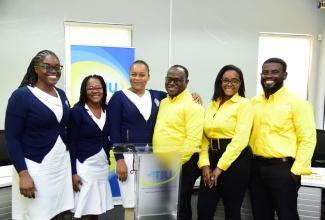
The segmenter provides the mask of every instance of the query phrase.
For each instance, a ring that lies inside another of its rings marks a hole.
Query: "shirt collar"
[[[231,97],[228,101],[231,100],[231,101],[237,103],[235,102],[240,102],[238,101],[242,98],[238,93],[238,91],[236,94]],[[219,99],[218,97],[217,103],[220,103],[222,99],[222,97],[220,97]]]
[[[238,101],[242,98],[241,97],[238,93],[238,92],[233,96],[232,96],[230,100],[234,102],[240,102]]]
[[[276,99],[282,96],[286,91],[286,87],[283,85],[279,90],[269,96],[269,100],[270,98],[272,99]],[[265,91],[262,95],[264,99],[266,99],[265,95]]]
[[[186,89],[172,99],[171,98],[169,94],[167,94],[167,98],[171,101],[177,101],[178,99],[182,99],[185,95],[186,94],[188,93],[188,89],[186,87]]]

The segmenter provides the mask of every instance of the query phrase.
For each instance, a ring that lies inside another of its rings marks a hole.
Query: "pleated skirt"
[[[81,179],[84,185],[80,187],[80,192],[74,192],[74,201],[75,207],[71,210],[74,214],[75,219],[85,215],[99,215],[113,208],[113,202],[111,188],[109,182],[109,166],[106,153],[103,149],[100,152],[91,157],[87,159],[81,164],[77,159],[77,172]]]

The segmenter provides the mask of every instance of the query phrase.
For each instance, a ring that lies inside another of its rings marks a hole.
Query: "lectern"
[[[153,153],[153,147],[146,144],[136,144],[129,143],[125,144],[114,144],[113,148],[113,152],[116,153],[133,154],[133,168],[128,172],[134,172],[135,182],[135,220],[172,220],[177,219],[177,211],[179,198],[181,163],[181,152],[175,149],[180,149],[180,147],[173,148],[169,146],[168,149],[174,149],[167,152],[163,150],[160,151],[157,147]]]

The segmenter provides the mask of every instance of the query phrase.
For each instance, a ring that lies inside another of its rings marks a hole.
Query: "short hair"
[[[263,65],[267,63],[278,63],[282,66],[283,72],[286,72],[287,66],[286,62],[283,60],[279,58],[273,57],[275,58],[270,58],[266,60],[263,64]]]
[[[188,79],[189,75],[187,68],[184,67],[184,66],[177,64],[172,66],[168,69],[168,71],[173,68],[182,68],[183,69],[185,73],[186,79]]]
[[[224,66],[219,72],[216,78],[214,86],[214,93],[212,99],[212,101],[216,101],[217,99],[222,97],[224,94],[222,88],[222,81],[221,81],[223,76],[226,71],[233,70],[237,73],[241,82],[241,84],[238,90],[238,94],[243,97],[245,97],[245,86],[243,74],[240,68],[231,64]]]
[[[27,69],[27,71],[21,83],[18,88],[22,87],[26,85],[30,85],[30,86],[34,87],[38,80],[38,75],[35,70],[34,67],[36,65],[42,62],[46,56],[50,55],[54,56],[60,63],[60,61],[56,54],[53,52],[49,50],[43,50],[39,52],[36,55],[31,61]]]
[[[86,88],[87,83],[91,78],[95,78],[99,80],[102,86],[103,90],[103,96],[101,102],[101,106],[104,112],[105,112],[107,106],[106,101],[107,95],[107,91],[106,84],[102,76],[98,75],[90,75],[86,77],[85,77],[83,81],[82,82],[80,89],[80,94],[79,101],[74,105],[78,105],[84,108],[85,108],[85,104],[88,100]]]
[[[137,60],[135,61],[134,61],[130,67],[130,72],[132,68],[135,64],[143,64],[146,68],[149,74],[150,70],[148,65],[145,61],[141,60]]]

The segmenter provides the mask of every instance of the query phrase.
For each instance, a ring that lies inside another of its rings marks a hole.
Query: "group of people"
[[[102,76],[92,75],[85,78],[81,84],[79,101],[71,108],[64,92],[55,86],[61,75],[62,67],[58,58],[53,52],[45,50],[40,52],[32,59],[25,76],[19,87],[11,96],[8,103],[5,122],[5,133],[8,151],[14,166],[12,189],[13,219],[58,219],[58,214],[68,210],[72,211],[76,218],[97,220],[99,215],[113,208],[111,189],[108,181],[109,169],[109,151],[113,143],[152,143],[154,149],[165,146],[183,146],[181,160],[182,166],[178,212],[178,220],[192,220],[191,195],[196,179],[201,176],[197,206],[198,220],[208,220],[213,219],[218,201],[223,200],[226,219],[241,219],[240,211],[247,187],[250,192],[254,219],[261,220],[274,219],[275,210],[279,219],[299,219],[297,208],[297,200],[301,174],[311,174],[309,167],[316,141],[316,131],[312,107],[310,103],[287,91],[283,83],[287,76],[285,61],[278,58],[271,58],[265,61],[262,67],[261,82],[264,93],[249,100],[245,97],[245,86],[243,72],[235,65],[225,65],[219,72],[215,81],[212,99],[205,112],[201,103],[193,100],[193,95],[188,91],[189,73],[185,66],[175,65],[169,68],[165,80],[165,92],[145,89],[150,77],[148,64],[141,60],[135,61],[130,68],[130,88],[115,92],[106,105],[106,85]],[[123,206],[125,210],[125,219],[134,219],[134,178],[130,172],[132,165],[131,155],[116,154],[116,176],[119,182]]]

